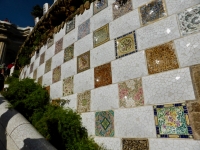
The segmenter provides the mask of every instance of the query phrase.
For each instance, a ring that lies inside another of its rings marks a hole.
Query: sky
[[[0,20],[5,20],[5,18],[9,18],[8,19],[11,23],[16,25],[20,27],[25,27],[29,26],[33,27],[34,25],[34,18],[31,14],[31,13],[33,6],[37,5],[38,3],[42,8],[44,3],[49,3],[50,5],[52,4],[54,0],[0,0]]]

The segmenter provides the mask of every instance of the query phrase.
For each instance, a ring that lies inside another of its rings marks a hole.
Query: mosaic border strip
[[[154,112],[154,116],[156,129],[156,133],[158,138],[193,138],[193,134],[192,129],[189,123],[188,112],[187,107],[185,103],[174,103],[176,104],[171,104],[159,105],[155,105],[153,106]],[[188,131],[188,135],[178,134],[160,134],[160,130],[158,125],[157,110],[156,108],[160,108],[175,107],[179,107],[177,106],[182,106],[183,108],[186,121]]]

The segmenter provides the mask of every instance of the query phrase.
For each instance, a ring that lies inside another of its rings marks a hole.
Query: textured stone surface
[[[53,68],[53,72],[51,73],[53,73],[52,78],[52,83],[54,83],[60,81],[61,77],[61,66],[56,67],[54,70]]]
[[[52,71],[49,71],[49,72],[43,75],[43,84],[44,86],[48,86],[52,84]]]
[[[190,68],[192,80],[195,93],[196,99],[199,99],[200,97],[200,65],[193,65],[195,66],[191,66]]]
[[[78,103],[77,110],[79,113],[88,112],[90,111],[91,95],[91,91],[86,91],[83,93],[78,93],[77,98]]]
[[[103,144],[103,145],[106,149],[113,150],[121,150],[121,139],[119,138],[115,138],[111,137],[113,138],[107,137],[95,137],[94,139],[96,143],[100,144],[99,145]]]
[[[149,150],[149,148],[148,139],[144,139],[140,138],[136,139],[132,138],[123,138],[122,141],[122,150],[131,150],[129,149],[136,150]]]
[[[151,1],[152,0],[132,0],[134,9],[147,3]]]
[[[77,109],[77,94],[73,94],[73,95],[66,96],[61,98],[62,100],[66,100],[66,102],[64,106],[62,107],[67,108],[68,108],[68,107],[74,110],[75,112]]]
[[[55,83],[50,85],[50,97],[53,99],[59,98],[63,96],[63,92],[62,88],[63,84],[62,86],[62,81],[59,81]]]
[[[54,69],[64,63],[63,62],[64,57],[63,59],[64,55],[64,50],[61,51],[52,57],[51,69]]]
[[[95,135],[95,112],[85,112],[87,113],[83,113],[81,114],[82,122],[83,126],[87,129],[88,133],[88,135]]]
[[[63,96],[67,96],[73,94],[74,94],[74,77],[72,76],[70,77],[69,77],[65,79],[63,79]]]
[[[55,53],[55,43],[54,45],[47,49],[47,51],[45,53],[45,61],[49,60]]]

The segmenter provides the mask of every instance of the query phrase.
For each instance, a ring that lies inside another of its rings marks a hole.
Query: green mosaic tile
[[[87,91],[83,93],[80,93],[77,95],[78,101],[77,111],[80,113],[87,112],[91,111],[90,110],[90,106],[91,96],[91,92],[89,91]]]
[[[64,62],[66,62],[72,59],[73,59],[74,55],[74,44],[71,45],[66,48],[65,47],[64,54]]]
[[[45,68],[45,73],[49,72],[51,69],[51,65],[52,59],[50,57],[50,59],[46,61]]]
[[[74,85],[73,84],[73,76],[69,77],[65,79],[63,79],[63,96],[67,96],[73,94],[74,93],[73,90]]]

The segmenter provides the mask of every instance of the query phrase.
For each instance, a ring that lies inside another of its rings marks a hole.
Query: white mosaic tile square
[[[193,34],[188,36],[174,41],[176,49],[179,62],[181,67],[192,66],[190,65],[200,64],[200,42],[199,44],[200,38],[200,33],[196,34]]]
[[[147,69],[144,53],[144,51],[141,51],[119,59],[115,60],[111,62],[112,72],[112,82],[115,83],[122,81],[129,80],[129,79],[133,79],[135,78],[144,76],[148,74]]]
[[[76,28],[74,29],[68,33],[63,37],[63,49],[64,49],[72,44],[77,41],[77,37],[78,31],[77,29],[79,28]]]
[[[200,148],[200,141],[196,140],[188,139],[171,139],[167,138],[169,139],[164,138],[166,139],[161,139],[157,138],[157,139],[150,138],[149,141],[149,146],[150,150],[199,150]]]
[[[147,104],[156,104],[171,103],[179,101],[188,100],[194,100],[195,98],[194,92],[191,79],[190,72],[189,68],[182,68],[184,69],[179,69],[158,74],[145,77],[142,78],[144,97],[144,103]]]
[[[139,16],[137,8],[136,10],[134,10],[130,12],[115,20],[111,22],[110,22],[109,26],[110,34],[110,39],[113,39],[123,35],[132,31],[140,27],[140,23]]]
[[[44,63],[38,67],[37,72],[37,77],[39,77],[43,75],[44,73],[45,67],[45,63]]]
[[[113,150],[121,150],[121,146],[122,148],[121,143],[121,139],[120,138],[116,138],[104,137],[95,137],[94,139],[96,143],[100,145],[103,144],[103,147],[104,145],[106,149]]]
[[[44,53],[42,52],[45,52],[47,50],[47,46],[45,45],[43,45],[40,50],[40,55]]]
[[[112,11],[112,6],[108,6],[108,7],[99,12],[92,17],[91,16],[90,23],[91,21],[90,26],[90,31],[91,33],[95,30],[107,24],[108,23],[109,23],[113,20]]]
[[[66,23],[63,28],[61,28],[59,32],[54,35],[54,41],[55,43],[61,39],[65,34],[66,27]]]
[[[156,136],[155,122],[154,120],[153,107],[151,106],[142,106],[144,107],[131,108],[123,109],[119,109],[114,111],[114,117],[115,133],[115,137],[125,137],[140,138],[151,137],[155,138]]]
[[[62,93],[63,95],[62,91],[63,93],[62,87],[63,89],[62,85],[63,87],[62,82],[63,81],[59,81],[51,85],[50,86],[50,98],[53,99],[62,97]],[[44,84],[44,81],[43,82]]]
[[[75,57],[74,59],[72,59],[68,61],[61,65],[61,79],[65,79],[66,78],[74,75],[77,74],[77,61]]]
[[[74,94],[72,95],[67,96],[59,98],[67,101],[66,102],[64,106],[62,107],[65,108],[70,108],[75,111],[77,110],[77,94]]]
[[[81,15],[80,13],[80,15],[76,15],[76,19],[75,17],[76,21],[75,27],[77,27],[88,19],[92,17],[93,15],[93,4],[91,4],[90,7],[90,9],[83,11],[85,12]]]
[[[52,83],[52,71],[49,71],[49,72],[43,75],[43,86],[46,86],[44,87],[51,85]],[[60,90],[62,90],[61,88]]]
[[[32,58],[31,56],[30,64],[34,62],[35,60],[35,56],[33,56]]]
[[[95,112],[88,112],[86,113],[82,113],[81,115],[82,121],[82,125],[87,129],[89,137],[91,135],[95,135]]]
[[[114,41],[112,40],[108,42],[107,42],[104,44],[97,47],[90,51],[90,62],[91,68],[96,67],[111,61],[114,60],[115,60],[115,48]]]
[[[138,47],[138,50],[143,50],[147,48],[155,46],[172,40],[180,37],[177,20],[175,15],[168,17],[159,21],[149,25],[136,30],[136,35]]]
[[[30,74],[26,75],[25,79],[27,77],[28,77],[32,79],[33,77],[33,72]]]
[[[95,90],[91,90],[91,111],[98,111],[114,109],[119,108],[119,102],[118,89],[118,85],[116,84],[112,84],[114,85],[110,85],[94,89]]]
[[[45,61],[46,61],[52,57],[55,53],[55,44],[54,44],[46,50],[45,55]]]
[[[152,0],[132,0],[133,6],[134,9],[139,7],[145,4],[150,2]]]
[[[61,66],[59,65],[63,64],[64,56],[64,50],[61,51],[52,57],[51,70],[52,70],[58,66]]]
[[[80,73],[74,76],[74,93],[81,93],[87,90],[93,89],[94,87],[94,68],[89,70],[88,70]]]
[[[195,5],[199,3],[200,3],[200,1],[198,0],[165,0],[167,8],[168,14],[169,15],[171,15],[179,12],[185,9]]]
[[[84,37],[80,40],[78,40],[78,41],[74,43],[74,57],[78,56],[92,49],[93,47],[93,33],[90,33],[90,34]]]
[[[108,0],[108,6],[112,5],[116,0]]]

